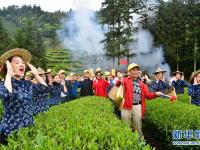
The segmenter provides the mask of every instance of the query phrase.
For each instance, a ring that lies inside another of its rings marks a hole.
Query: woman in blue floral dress
[[[190,82],[192,85],[192,86],[188,88],[188,95],[192,96],[191,97],[191,103],[197,106],[200,106],[200,70],[196,71],[192,76]]]
[[[48,110],[49,108],[48,100],[49,98],[49,93],[50,95],[49,90],[51,88],[47,87],[45,91],[43,90],[35,91],[33,97],[34,106],[34,110],[33,111],[34,115],[36,115],[40,112],[44,112]],[[41,68],[39,67],[37,70],[38,73],[41,78],[46,82],[46,78],[47,80],[46,76],[47,72],[46,72]]]
[[[172,85],[174,87],[177,94],[184,94],[184,88],[186,87],[190,87],[190,84],[186,82],[186,81],[182,79],[183,75],[183,72],[177,71],[173,73],[174,75],[172,82],[171,86]]]
[[[33,94],[35,91],[39,91],[46,90],[47,86],[46,84],[41,77],[37,74],[37,70],[34,66],[29,63],[31,60],[31,55],[29,51],[22,49],[17,48],[9,51],[4,54],[0,57],[0,73],[5,76],[5,82],[0,84],[0,98],[2,101],[4,112],[3,110],[3,115],[0,126],[0,143],[3,144],[7,145],[7,136],[20,128],[29,126],[29,125],[33,124],[34,120],[33,119]],[[30,71],[34,76],[39,84],[38,85],[34,85],[31,81],[25,80],[23,79],[25,71],[25,64],[27,64],[31,71]]]
[[[61,93],[64,94],[68,93],[67,92],[67,89],[65,85],[65,82],[62,82],[61,77],[60,79],[59,75],[55,75],[53,78],[53,83],[51,83],[50,88],[50,93],[49,106],[52,106],[60,104],[65,97],[62,97]]]

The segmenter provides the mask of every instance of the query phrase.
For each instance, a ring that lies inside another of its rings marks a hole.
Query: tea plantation
[[[137,134],[132,132],[130,128],[125,124],[120,121],[113,113],[114,109],[113,104],[107,99],[95,97],[86,97],[74,101],[56,106],[52,108],[47,112],[39,115],[35,118],[35,125],[31,127],[27,128],[20,129],[17,133],[12,134],[9,138],[9,144],[7,147],[3,146],[0,149],[5,150],[15,150],[13,149],[20,150],[24,149],[27,150],[37,149],[46,150],[81,149],[93,149],[91,150],[100,149],[139,149],[143,149],[148,150],[152,148],[148,145],[143,142],[138,145],[138,139]]]
[[[27,150],[32,149],[52,150],[75,149],[138,149],[145,149],[147,150],[156,148],[157,149],[199,149],[199,146],[173,146],[172,143],[173,139],[172,134],[172,130],[194,130],[192,131],[200,130],[200,108],[189,103],[189,97],[186,95],[178,95],[178,100],[174,102],[171,102],[167,99],[158,98],[154,100],[146,100],[146,112],[145,119],[143,123],[143,132],[147,143],[143,142],[138,145],[137,134],[131,131],[131,129],[117,118],[114,113],[114,106],[112,102],[107,99],[93,96],[94,97],[84,97],[67,103],[52,107],[49,111],[35,117],[35,125],[28,128],[20,129],[17,133],[13,133],[9,138],[9,145],[6,147],[1,145],[0,149],[4,150],[11,149],[21,150],[23,149]],[[194,137],[189,141],[198,141]],[[187,137],[182,139],[182,141],[188,141]],[[1,114],[3,109],[0,108]]]

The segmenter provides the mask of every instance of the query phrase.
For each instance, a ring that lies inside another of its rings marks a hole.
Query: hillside
[[[47,68],[50,68],[54,71],[52,72],[57,72],[61,69],[65,70],[68,73],[72,71],[75,72],[79,72],[81,67],[81,66],[80,62],[73,61],[72,59],[72,55],[69,50],[65,49],[49,49],[47,52],[46,59],[47,57]]]
[[[65,72],[76,71],[74,72],[80,71],[80,66],[81,68],[80,62],[74,61],[72,59],[72,55],[69,50],[63,48],[62,46],[56,38],[56,30],[60,29],[61,24],[60,23],[60,19],[67,16],[64,12],[59,12],[51,13],[42,11],[39,7],[34,7],[32,8],[28,6],[24,6],[21,8],[10,6],[8,9],[4,10],[0,10],[0,21],[2,22],[3,26],[7,31],[8,35],[11,39],[14,39],[18,29],[19,30],[24,27],[23,26],[24,22],[28,19],[34,20],[32,21],[35,22],[37,28],[40,32],[42,36],[42,41],[44,48],[46,52],[46,68],[49,68],[53,70],[53,72],[57,72],[58,70],[63,69],[67,71]]]
[[[16,23],[15,23],[12,21],[10,21],[4,17],[0,16],[0,20],[2,21],[3,25],[7,30],[8,33],[12,38],[16,32],[17,28],[18,28]]]

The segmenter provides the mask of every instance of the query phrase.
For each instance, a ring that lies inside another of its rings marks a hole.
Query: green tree
[[[200,65],[197,64],[200,64],[200,61],[198,61],[200,58],[200,47],[199,49],[200,41],[200,14],[200,1],[198,0],[185,0],[185,12],[184,10],[185,15],[184,15],[186,19],[185,24],[186,28],[185,37],[185,42],[188,47],[190,47],[190,51],[189,52],[188,50],[186,55],[191,56],[191,52],[193,57],[189,57],[189,58],[192,62],[193,59],[193,70],[196,71]]]
[[[181,70],[185,72],[187,77],[189,77],[192,71],[197,69],[200,67],[199,58],[200,51],[199,47],[200,41],[200,15],[199,17],[200,11],[200,2],[197,0],[173,0],[167,2],[161,1],[158,7],[157,16],[156,14],[155,20],[143,22],[146,26],[146,27],[150,29],[153,34],[155,38],[156,45],[163,45],[165,52],[165,54],[167,61],[170,65],[172,70],[176,70],[177,69]]]
[[[53,12],[46,12],[42,10],[41,9],[39,6],[24,5],[21,7],[17,7],[19,6],[11,5],[13,6],[9,6],[6,8],[0,9],[0,16],[2,16],[6,18],[8,20],[13,22],[19,26],[17,27],[23,27],[23,22],[28,19],[35,19],[35,22],[37,26],[41,32],[42,36],[49,38],[51,38],[54,36],[55,32],[61,25],[60,20],[65,17],[67,16],[65,12],[58,11],[51,13]]]
[[[22,29],[18,30],[14,38],[15,43],[15,47],[23,48],[27,49],[31,52],[33,57],[32,61],[34,65],[42,67],[46,69],[46,58],[45,60],[46,51],[44,47],[43,46],[43,41],[41,33],[37,28],[37,27],[34,20],[26,20],[23,24],[23,25]]]
[[[156,25],[156,34],[159,44],[164,44],[165,48],[167,49],[166,54],[166,56],[171,59],[169,59],[169,63],[173,63],[176,62],[176,69],[179,70],[179,63],[181,60],[180,56],[180,52],[182,49],[182,43],[184,39],[184,34],[183,34],[185,31],[184,22],[183,13],[184,9],[183,5],[180,1],[176,0],[175,0],[171,3],[161,2],[158,12],[158,15]]]
[[[142,9],[144,5],[142,0],[104,0],[106,1],[102,3],[102,7],[100,11],[101,17],[101,24],[107,28],[107,32],[105,35],[105,39],[101,42],[104,42],[107,56],[112,57],[114,60],[116,56],[117,57],[118,67],[120,62],[120,58],[124,56],[128,59],[134,55],[133,53],[130,53],[129,45],[133,40],[132,36],[135,29],[133,29],[132,22],[132,17],[133,13],[137,13]]]
[[[11,48],[12,44],[12,42],[8,35],[8,34],[5,28],[4,28],[2,23],[0,19],[0,55]]]

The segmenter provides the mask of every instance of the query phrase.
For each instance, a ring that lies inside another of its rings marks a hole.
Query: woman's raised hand
[[[33,75],[37,75],[38,73],[36,68],[31,64],[27,62],[26,63],[30,69],[30,71]]]
[[[17,74],[13,72],[13,69],[10,62],[8,60],[5,62],[7,70],[7,75],[11,77],[15,76]]]

